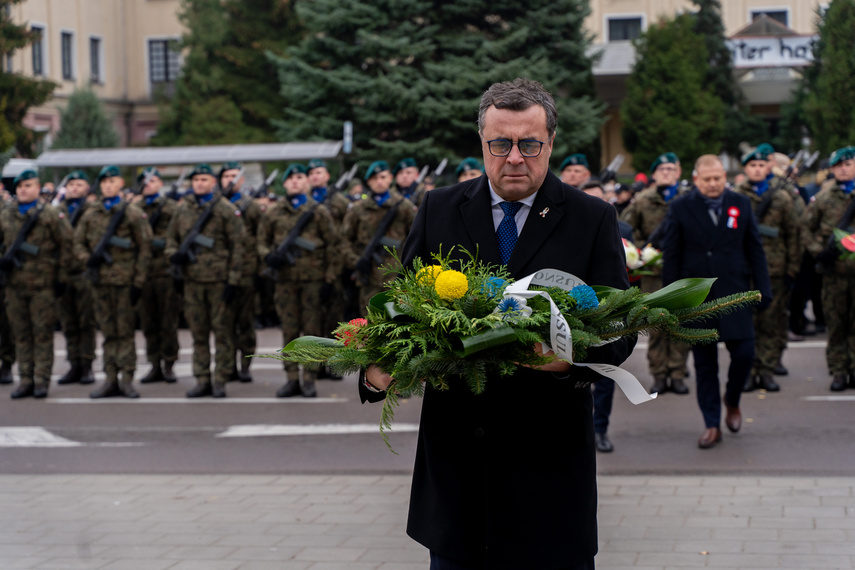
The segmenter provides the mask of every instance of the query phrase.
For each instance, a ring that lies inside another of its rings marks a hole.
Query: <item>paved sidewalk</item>
[[[0,567],[4,569],[223,570],[427,570],[427,552],[404,535],[410,476],[69,476],[0,476]],[[693,477],[600,476],[600,553],[597,558],[597,570],[674,570],[698,567],[753,570],[791,568],[855,569],[855,478]]]

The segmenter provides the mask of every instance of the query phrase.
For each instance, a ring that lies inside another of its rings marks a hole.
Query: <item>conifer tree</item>
[[[526,77],[542,82],[555,98],[559,113],[559,124],[553,156],[555,166],[567,153],[588,150],[590,159],[599,161],[599,148],[592,157],[589,149],[598,136],[604,106],[595,99],[591,57],[586,53],[591,39],[584,30],[584,20],[590,10],[585,0],[533,0],[524,3],[466,0],[451,3],[419,0],[356,0],[345,3],[333,0],[297,3],[297,11],[308,32],[301,43],[288,51],[288,58],[276,57],[282,94],[286,102],[283,119],[277,122],[281,141],[341,139],[343,121],[353,121],[355,157],[363,161],[382,159],[393,161],[408,156],[433,164],[445,157],[453,160],[482,153],[477,131],[477,108],[482,93],[494,82]]]
[[[624,142],[628,150],[633,153],[633,167],[645,173],[655,157],[666,151],[676,152],[683,162],[693,161],[702,154],[718,154],[722,148],[724,105],[707,84],[709,55],[706,46],[696,38],[694,14],[680,14],[674,20],[664,20],[652,26],[635,42],[636,58],[632,72],[627,81],[627,94],[621,106]]]
[[[855,108],[848,94],[855,92],[855,37],[852,32],[855,28],[855,0],[832,0],[823,16],[817,19],[819,39],[813,48],[814,64],[806,69],[802,88],[805,92],[804,112],[813,147],[826,156],[836,149],[853,143],[853,134],[855,130]]]
[[[102,104],[94,93],[88,89],[77,90],[69,97],[67,108],[61,111],[60,128],[52,148],[61,149],[88,148],[112,148],[118,146],[119,138],[112,123],[105,113]]]
[[[4,152],[12,146],[16,147],[19,153],[24,156],[31,156],[35,150],[36,134],[22,124],[29,107],[41,105],[48,100],[56,86],[54,82],[29,78],[17,73],[8,73],[4,65],[0,71],[0,152]],[[0,0],[0,55],[3,59],[18,50],[30,45],[38,36],[25,26],[15,24],[7,12],[8,8],[24,0]]]

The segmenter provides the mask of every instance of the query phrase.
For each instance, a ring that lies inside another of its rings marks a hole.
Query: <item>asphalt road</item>
[[[10,401],[11,385],[0,388],[0,474],[82,473],[171,474],[326,474],[411,473],[420,405],[418,398],[401,403],[391,440],[397,455],[387,449],[378,432],[380,406],[359,404],[354,377],[318,383],[318,399],[277,399],[273,395],[285,380],[279,361],[263,359],[254,361],[252,384],[230,383],[226,400],[186,400],[183,393],[193,385],[189,362],[189,334],[182,330],[178,384],[139,385],[141,400],[114,399],[91,401],[87,396],[92,387],[52,385],[48,400]],[[690,377],[691,394],[683,397],[668,393],[651,402],[633,407],[618,390],[609,431],[616,451],[598,456],[600,474],[746,474],[851,475],[855,470],[855,420],[855,390],[834,394],[829,391],[822,338],[792,344],[784,358],[790,376],[779,378],[784,390],[774,394],[755,392],[743,396],[744,429],[737,435],[726,433],[724,442],[713,450],[699,450],[695,443],[703,428]],[[651,382],[646,372],[645,338],[624,366],[648,386]],[[281,344],[278,329],[259,330],[259,352],[271,352]],[[62,334],[56,336],[55,380],[66,368]],[[536,399],[550,396],[533,390],[522,404],[536,412]],[[139,378],[147,371],[141,338],[138,334]],[[721,362],[728,362],[723,347]]]

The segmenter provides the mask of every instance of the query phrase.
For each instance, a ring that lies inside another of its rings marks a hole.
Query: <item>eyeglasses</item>
[[[514,145],[517,145],[520,153],[523,157],[537,157],[541,153],[544,142],[529,139],[521,140],[515,143],[506,139],[494,139],[487,142],[490,153],[496,157],[505,157],[509,155]]]

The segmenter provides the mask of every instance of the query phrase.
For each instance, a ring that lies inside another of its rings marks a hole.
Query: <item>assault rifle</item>
[[[441,176],[448,163],[448,159],[444,158],[434,170],[430,175],[429,178],[435,183],[439,176]],[[427,167],[425,167],[420,174],[416,182],[416,185],[421,184],[429,176],[426,176],[426,171]]]
[[[194,246],[198,245],[209,249],[213,249],[215,243],[214,239],[201,234],[204,228],[211,218],[218,201],[221,199],[222,195],[216,193],[212,198],[209,204],[199,217],[180,245],[176,253],[187,259],[188,264],[194,264],[198,261],[193,250]],[[171,275],[175,280],[179,281],[183,280],[183,272],[182,265],[177,264],[173,264],[170,270]]]
[[[187,172],[186,168],[182,168],[181,173],[179,177],[176,181],[171,184],[170,188],[166,194],[166,198],[178,201],[181,197],[180,191],[182,187],[183,183],[187,176]],[[153,222],[152,227],[156,224]],[[158,212],[161,211],[159,207]]]
[[[222,194],[229,198],[234,191],[234,189],[238,182],[240,182],[244,176],[244,169],[245,168],[241,167],[236,176],[228,185],[225,189],[222,189]]]
[[[625,159],[623,154],[619,152],[604,170],[600,172],[599,177],[598,176],[600,183],[604,185],[616,178],[618,171]]]
[[[93,283],[97,283],[99,279],[99,269],[103,262],[111,266],[114,261],[108,249],[111,245],[122,249],[130,250],[133,244],[130,239],[117,237],[115,234],[124,218],[126,210],[130,203],[130,199],[125,199],[121,205],[116,207],[116,211],[112,215],[105,232],[96,245],[86,263],[87,269],[87,275]],[[130,191],[131,195],[139,195],[154,175],[152,171],[147,171],[143,179]]]
[[[381,246],[386,247],[398,248],[401,242],[384,236],[392,224],[399,207],[403,203],[403,199],[392,206],[382,219],[372,239],[365,248],[356,264],[356,269],[353,275],[361,281],[364,286],[368,284],[370,275],[368,269],[373,265],[378,265],[383,263],[385,255],[380,248]]]
[[[805,159],[805,161],[804,165],[806,170],[811,168],[817,159],[819,157],[820,153],[819,151],[815,151],[815,152]]]
[[[249,198],[254,199],[259,198],[267,195],[267,192],[270,186],[279,174],[279,169],[275,169],[264,181],[259,187],[253,190],[249,194]],[[244,209],[246,208],[242,209],[242,213],[246,210]]]
[[[803,149],[798,151],[798,152],[787,169],[785,173],[785,179],[791,179],[800,171],[805,160],[808,156],[806,151]]]
[[[39,246],[25,242],[27,238],[34,228],[40,215],[53,196],[52,194],[43,201],[39,200],[32,213],[27,217],[13,242],[2,257],[2,262],[0,262],[0,267],[7,267],[10,261],[15,269],[20,269],[22,264],[18,254],[19,252],[34,256],[38,255],[39,251]],[[5,286],[7,282],[9,271],[0,269],[0,286]]]
[[[358,164],[354,164],[351,169],[340,176],[340,177],[333,186],[334,192],[343,192],[346,190],[348,183],[352,180],[356,173],[358,169]]]
[[[301,237],[301,234],[313,217],[316,205],[305,212],[297,221],[295,225],[281,243],[276,247],[275,254],[285,259],[290,266],[296,265],[296,259],[302,256],[302,252],[298,251],[291,251],[296,247],[308,251],[314,251],[317,247],[315,243],[310,240]],[[272,266],[268,265],[261,274],[274,280],[278,280],[278,269]]]

